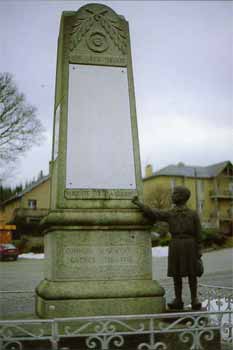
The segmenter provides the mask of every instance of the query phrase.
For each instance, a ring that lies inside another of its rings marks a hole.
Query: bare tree
[[[36,108],[26,103],[24,95],[18,92],[18,90],[14,82],[11,74],[7,73],[0,73],[0,163],[14,161],[33,145],[39,141],[43,130],[42,124],[36,116]]]
[[[165,186],[166,185],[155,185],[145,197],[145,202],[150,206],[158,209],[162,209],[169,208],[171,205],[171,190],[170,188]]]

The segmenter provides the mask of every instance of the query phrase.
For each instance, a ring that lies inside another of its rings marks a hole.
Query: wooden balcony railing
[[[225,215],[220,215],[219,220],[222,221],[233,221],[233,215],[229,214]]]
[[[226,198],[233,199],[233,191],[225,190],[212,191],[214,190],[210,191],[210,194],[211,198]]]
[[[39,225],[40,222],[42,218],[46,216],[48,213],[48,209],[38,209],[22,208],[19,208],[15,209],[9,223],[15,224],[19,226],[20,225]]]

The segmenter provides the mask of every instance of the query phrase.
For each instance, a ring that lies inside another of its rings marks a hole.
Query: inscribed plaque
[[[67,159],[66,188],[91,189],[135,189],[135,173],[133,149],[127,72],[127,68],[119,67],[69,64],[69,71],[68,125],[67,138]]]

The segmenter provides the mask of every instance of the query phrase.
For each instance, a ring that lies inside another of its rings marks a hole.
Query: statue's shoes
[[[202,309],[202,303],[198,301],[200,300],[196,299],[194,300],[193,300],[191,304],[192,306],[192,310],[194,310],[198,311]]]
[[[169,308],[169,309],[174,310],[183,310],[184,306],[184,303],[181,301],[177,301],[177,299],[174,299],[172,302],[167,304]]]

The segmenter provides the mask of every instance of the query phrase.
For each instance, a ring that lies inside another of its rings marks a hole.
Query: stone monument
[[[42,223],[45,240],[45,278],[36,289],[36,311],[39,317],[51,318],[56,317],[158,313],[165,311],[164,289],[157,282],[152,280],[152,269],[150,224],[132,202],[134,196],[142,197],[142,187],[135,102],[128,22],[105,5],[91,4],[81,8],[76,12],[63,12],[61,20],[58,44],[54,124],[53,151],[50,169],[51,179],[51,197],[49,214]]]

